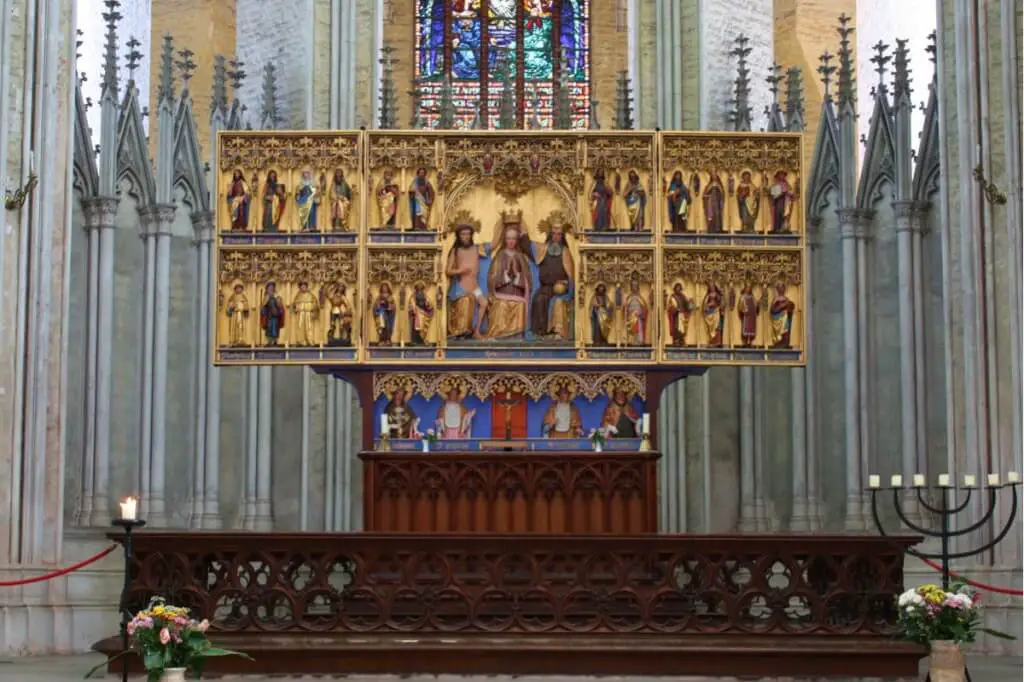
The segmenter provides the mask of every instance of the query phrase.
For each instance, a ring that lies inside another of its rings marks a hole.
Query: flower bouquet
[[[141,659],[150,681],[178,679],[183,680],[185,671],[200,673],[204,660],[210,657],[234,655],[249,658],[246,654],[213,646],[206,633],[211,623],[207,620],[198,621],[190,617],[189,609],[167,605],[161,597],[152,599],[148,608],[137,613],[127,626],[130,643],[129,649],[93,668],[85,677],[88,678],[112,661],[134,651]]]
[[[905,639],[931,647],[934,642],[972,643],[980,632],[1006,639],[1014,639],[1010,635],[989,629],[981,626],[981,609],[978,603],[980,596],[963,583],[954,584],[952,591],[946,591],[934,584],[927,584],[904,592],[897,598],[898,612],[898,626]]]
[[[438,442],[438,436],[434,429],[427,429],[425,433],[422,434],[421,439],[423,452],[429,452],[431,447]]]
[[[601,429],[591,429],[589,437],[592,443],[594,451],[599,452],[603,451],[603,449],[607,441],[607,435],[605,431]]]

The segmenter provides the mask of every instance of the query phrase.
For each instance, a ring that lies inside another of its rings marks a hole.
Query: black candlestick
[[[122,528],[124,532],[124,538],[122,542],[124,553],[124,578],[119,607],[121,614],[121,633],[123,650],[128,651],[129,645],[128,624],[131,619],[128,608],[128,603],[131,575],[131,564],[133,555],[132,540],[132,533],[134,529],[145,526],[146,521],[137,519],[125,519],[120,518],[112,520],[112,525]],[[128,682],[128,660],[125,656],[122,660],[122,682]]]
[[[950,564],[952,560],[979,555],[991,549],[1004,539],[1012,527],[1016,516],[1018,503],[1016,487],[1020,483],[1012,483],[1006,486],[989,486],[989,502],[987,510],[977,522],[965,528],[957,530],[950,530],[951,519],[965,510],[971,499],[972,488],[967,487],[963,502],[956,504],[957,489],[950,486],[939,486],[939,507],[934,506],[925,500],[923,493],[924,486],[915,486],[917,499],[924,509],[939,516],[939,530],[924,528],[910,521],[901,505],[900,487],[893,487],[893,505],[901,521],[912,531],[928,537],[940,538],[940,549],[938,553],[926,552],[909,547],[905,549],[907,553],[922,559],[938,559],[942,563],[942,589],[948,592],[950,581]],[[977,548],[956,552],[950,551],[950,539],[971,533],[984,527],[991,519],[995,511],[998,491],[1009,487],[1011,494],[1011,510],[1003,528],[991,541]],[[879,533],[883,536],[887,535],[879,514],[877,498],[880,488],[871,488],[872,498],[872,515]],[[972,682],[971,676],[965,665],[965,682]],[[930,682],[930,672],[924,682]]]

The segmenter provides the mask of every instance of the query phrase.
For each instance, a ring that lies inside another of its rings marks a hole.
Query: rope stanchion
[[[81,569],[98,561],[110,554],[120,546],[115,543],[98,554],[65,568],[41,575],[26,579],[10,581],[0,581],[0,587],[12,587],[26,585],[51,580],[68,574]]]
[[[984,591],[1014,596],[1024,596],[1024,591],[1020,590],[999,587],[971,580],[951,570],[949,575],[971,586]],[[926,558],[919,557],[924,563],[933,569],[940,572],[942,571],[942,566]]]

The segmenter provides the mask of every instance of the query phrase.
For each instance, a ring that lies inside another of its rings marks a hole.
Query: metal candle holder
[[[119,607],[121,614],[121,633],[123,650],[127,651],[129,647],[128,625],[130,621],[128,607],[131,572],[131,562],[133,554],[132,541],[132,532],[136,529],[145,526],[146,522],[140,519],[129,519],[117,518],[112,521],[112,525],[124,529],[124,538],[122,543],[124,551],[124,578]],[[122,659],[122,682],[128,682],[128,666],[127,659]]]

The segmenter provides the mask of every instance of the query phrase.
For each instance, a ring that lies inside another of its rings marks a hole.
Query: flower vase
[[[603,450],[603,446],[601,442],[595,440],[594,445],[594,451],[597,452],[602,452]]]
[[[422,452],[426,453],[431,451],[430,450],[430,443],[428,440],[424,439],[421,444],[422,446]]]
[[[960,646],[957,642],[946,640],[930,641],[930,649],[929,672],[931,682],[965,682],[965,662]]]
[[[160,682],[185,682],[186,678],[186,668],[165,668],[161,674],[160,678]]]

